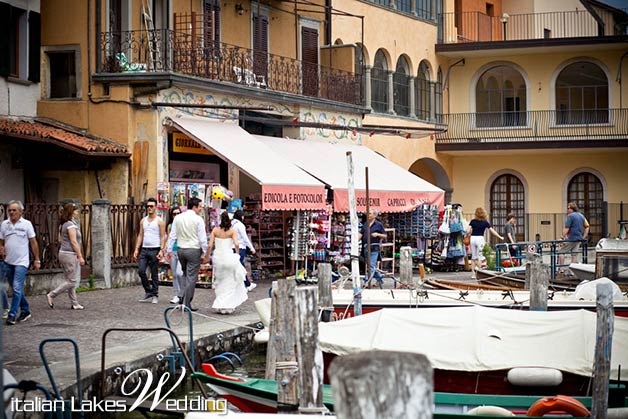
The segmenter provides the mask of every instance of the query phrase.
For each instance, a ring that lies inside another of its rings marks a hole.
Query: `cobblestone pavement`
[[[10,326],[2,325],[5,366],[17,379],[31,379],[48,384],[39,354],[39,344],[43,339],[55,337],[68,337],[74,339],[80,347],[82,376],[99,370],[102,333],[109,328],[165,327],[164,310],[171,305],[168,301],[172,296],[172,288],[160,286],[159,304],[137,302],[144,294],[141,285],[132,287],[102,290],[79,293],[79,301],[86,310],[71,310],[68,297],[62,294],[56,298],[54,310],[48,307],[45,295],[28,297],[33,317],[25,322]],[[249,293],[249,299],[238,308],[234,314],[225,316],[213,313],[210,308],[214,298],[214,290],[197,288],[192,306],[200,308],[194,319],[195,338],[231,329],[237,326],[256,324],[259,320],[254,305],[254,301],[268,297],[270,281],[260,281],[256,289]],[[119,349],[118,360],[131,361],[136,357],[161,351],[155,345],[157,340],[154,333],[122,333],[114,332],[107,337],[107,353]],[[51,343],[46,346],[46,355],[55,372],[55,365],[74,363],[70,345],[66,343]],[[470,272],[434,273],[429,277],[470,279]],[[187,323],[180,320],[172,327],[184,341],[187,334]],[[168,336],[161,337],[164,348],[170,346]],[[385,288],[392,288],[392,279],[385,279]]]

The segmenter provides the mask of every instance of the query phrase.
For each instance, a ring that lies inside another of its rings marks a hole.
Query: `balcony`
[[[101,73],[175,73],[243,86],[256,89],[267,90],[330,100],[355,105],[362,105],[361,89],[362,75],[309,63],[290,58],[253,50],[207,39],[203,37],[165,29],[148,31],[144,30],[101,33],[99,61],[96,66]]]
[[[439,22],[442,29],[439,33],[438,44],[474,43],[481,42],[539,40],[567,38],[602,37],[608,37],[626,35],[626,22],[615,21],[617,15],[609,12],[599,12],[600,18],[600,23],[586,10],[510,15],[505,13],[501,16],[491,16],[478,12],[446,13],[439,15]]]
[[[586,147],[628,146],[628,109],[619,109],[573,110],[552,110],[447,114],[443,115],[443,123],[448,126],[447,132],[436,135],[437,151],[472,149],[510,148]]]

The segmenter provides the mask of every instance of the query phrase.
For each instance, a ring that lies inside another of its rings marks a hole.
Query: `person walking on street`
[[[138,301],[143,302],[151,302],[154,304],[158,304],[158,289],[159,285],[158,274],[158,269],[159,261],[162,257],[166,242],[165,226],[162,219],[156,213],[156,209],[157,201],[153,198],[149,198],[146,202],[146,207],[148,215],[141,220],[133,258],[137,262],[139,257],[139,261],[138,272],[145,291],[145,296]],[[150,268],[151,276],[151,282],[149,282],[147,274],[147,268]]]
[[[252,254],[256,253],[255,249],[248,236],[246,230],[246,228],[243,222],[243,210],[235,210],[231,224],[237,235],[237,239],[240,246],[239,251],[240,262],[246,269],[245,260],[247,253],[247,248]],[[245,286],[248,292],[249,292],[256,288],[256,284],[251,282],[248,277],[245,277]]]
[[[182,295],[181,284],[183,273],[178,257],[177,252],[178,249],[176,240],[173,245],[172,253],[167,253],[167,257],[170,261],[173,285],[173,297],[169,302],[173,304],[179,304],[182,300]],[[169,237],[175,217],[181,213],[180,207],[176,206],[170,210],[169,224],[168,224],[166,232]]]
[[[175,217],[168,239],[167,248],[168,253],[172,252],[175,240],[177,243],[177,253],[183,273],[181,284],[181,288],[183,293],[183,304],[192,311],[197,311],[197,309],[191,307],[191,302],[194,296],[195,288],[201,263],[207,263],[209,259],[206,254],[208,245],[207,240],[207,234],[204,220],[200,215],[202,209],[201,204],[201,200],[197,198],[190,198],[187,205],[188,210]]]
[[[54,309],[54,298],[67,290],[71,305],[71,309],[76,310],[84,310],[83,306],[79,304],[75,287],[80,281],[80,267],[86,264],[82,254],[81,246],[82,238],[80,228],[78,224],[79,211],[76,205],[72,203],[68,203],[63,206],[60,217],[59,230],[61,241],[58,257],[59,261],[63,267],[65,282],[46,295],[49,308]]]
[[[472,279],[476,279],[476,270],[480,269],[481,265],[480,257],[482,250],[486,243],[484,237],[484,232],[488,229],[491,234],[503,241],[504,239],[491,225],[488,221],[488,215],[485,209],[481,207],[477,207],[474,214],[474,219],[471,220],[467,232],[471,234],[470,244],[472,255],[471,261]]]
[[[382,288],[383,278],[377,268],[377,263],[380,252],[380,242],[387,237],[383,224],[376,218],[379,214],[377,210],[371,209],[368,214],[368,219],[359,233],[359,238],[362,239],[365,257],[367,254],[367,239],[366,234],[370,234],[371,238],[371,251],[369,264],[370,268],[370,273],[369,277],[366,281],[365,286],[370,287],[371,280],[375,278],[379,285],[379,288]]]
[[[579,253],[581,241],[587,239],[589,231],[589,224],[584,215],[579,210],[577,204],[573,202],[569,202],[567,206],[567,216],[565,223],[561,240],[570,240],[562,244],[561,253],[559,256],[559,265],[564,265],[564,253],[571,253],[572,262],[579,262]],[[565,273],[561,267],[558,272]]]
[[[18,322],[23,322],[31,318],[31,313],[29,304],[23,292],[24,283],[29,265],[29,243],[34,256],[33,267],[36,272],[42,267],[39,258],[39,249],[32,223],[22,217],[24,207],[21,201],[11,200],[7,206],[9,218],[0,224],[0,255],[4,261],[4,269],[13,292],[6,325],[14,325]],[[18,317],[18,307],[21,311]]]

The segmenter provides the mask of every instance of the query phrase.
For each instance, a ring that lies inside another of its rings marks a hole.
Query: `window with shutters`
[[[394,110],[397,115],[406,116],[409,114],[410,105],[409,100],[409,66],[406,59],[404,57],[400,57],[397,62],[395,73],[393,75],[393,86]]]
[[[517,176],[510,174],[505,174],[496,178],[491,186],[490,193],[490,221],[495,230],[503,234],[507,216],[510,213],[515,214],[517,227],[516,231],[517,241],[524,241],[523,233],[525,230],[525,192],[523,184]]]
[[[18,8],[4,3],[0,3],[0,76],[18,78],[23,80],[27,79],[34,82],[39,82],[40,76],[40,31],[41,21],[39,13]]]
[[[210,55],[216,55],[220,49],[220,31],[221,13],[220,2],[217,0],[204,0],[203,7],[203,39],[205,47],[213,54]]]
[[[269,19],[267,11],[261,9],[258,14],[257,7],[253,6],[252,22],[253,44],[253,71],[256,76],[267,78],[268,68],[268,61],[269,39],[268,35],[269,31]]]
[[[374,64],[371,70],[371,87],[372,95],[371,106],[375,112],[386,112],[388,109],[388,70],[387,61],[383,51],[378,50],[375,56]]]
[[[312,96],[318,96],[319,79],[318,68],[318,59],[319,37],[318,30],[310,27],[302,26],[301,29],[301,53],[302,77],[303,95]]]
[[[579,211],[585,215],[590,225],[590,229],[589,234],[593,243],[602,238],[604,215],[603,202],[604,191],[602,183],[598,177],[594,174],[589,172],[583,172],[573,177],[568,184],[567,201],[576,203],[579,207]]]
[[[416,92],[415,96],[416,104],[416,115],[419,120],[430,120],[430,110],[431,86],[429,68],[426,62],[422,61],[419,66],[415,87]]]

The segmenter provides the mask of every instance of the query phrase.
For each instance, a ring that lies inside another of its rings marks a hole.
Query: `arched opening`
[[[409,115],[410,104],[409,101],[409,66],[406,59],[404,57],[400,57],[397,62],[396,69],[393,76],[394,108],[395,113],[399,115],[405,116]]]
[[[388,111],[388,67],[386,58],[384,53],[382,50],[378,50],[375,56],[374,63],[371,73],[371,88],[372,96],[371,105],[374,111],[382,113]]]
[[[421,158],[412,164],[409,169],[410,172],[437,186],[445,191],[445,202],[450,202],[452,189],[450,180],[445,170],[438,161],[431,158]]]
[[[430,99],[431,95],[430,82],[430,76],[429,67],[426,61],[422,61],[420,64],[416,80],[416,84],[415,91],[416,89],[415,99],[416,103],[415,105],[417,118],[421,120],[430,120]]]
[[[524,241],[526,228],[525,223],[525,191],[524,186],[520,179],[516,176],[511,174],[505,174],[497,177],[491,185],[490,192],[490,209],[491,225],[502,235],[506,223],[508,214],[513,213],[516,218],[516,241]]]
[[[525,81],[521,73],[514,67],[507,65],[498,65],[485,71],[479,79],[476,85],[476,127],[501,127],[526,125],[527,121],[526,115],[527,97],[527,91]]]
[[[437,122],[442,122],[443,118],[443,105],[442,82],[443,77],[441,68],[439,66],[437,74],[437,81],[435,87],[434,99],[435,101],[434,107],[435,113],[435,118]]]
[[[567,190],[567,202],[572,202],[576,203],[589,222],[590,226],[589,236],[594,244],[602,238],[604,230],[603,222],[604,218],[604,209],[603,205],[604,195],[604,191],[602,183],[598,177],[592,173],[588,172],[583,172],[574,176],[569,182]]]
[[[609,89],[607,75],[596,63],[581,61],[566,66],[559,74],[556,80],[556,109],[557,113],[556,124],[574,124],[607,123],[609,119],[608,109],[609,105]]]

